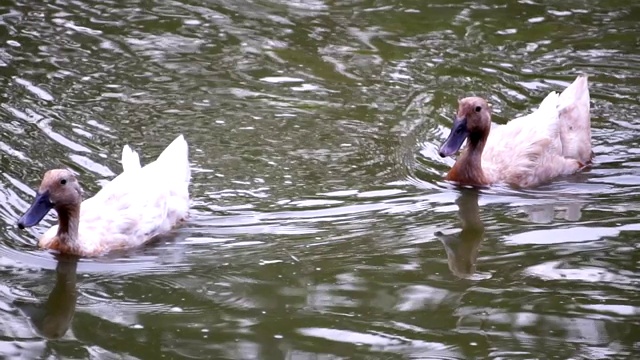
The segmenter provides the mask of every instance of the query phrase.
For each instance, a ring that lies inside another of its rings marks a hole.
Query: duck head
[[[460,100],[458,110],[450,133],[448,137],[440,147],[439,154],[442,157],[452,156],[460,149],[465,140],[469,139],[470,142],[476,144],[482,139],[488,136],[491,126],[491,118],[490,109],[486,101],[479,97],[468,97]]]
[[[18,227],[21,229],[37,225],[46,215],[51,209],[55,209],[59,214],[62,212],[69,212],[71,209],[79,207],[82,201],[82,190],[76,178],[71,171],[64,169],[55,169],[46,172],[44,176],[33,203],[23,216],[18,220]]]

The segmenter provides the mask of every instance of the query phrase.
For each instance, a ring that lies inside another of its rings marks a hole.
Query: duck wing
[[[558,176],[573,173],[586,164],[592,158],[589,106],[589,95],[586,75],[580,75],[573,83],[560,94],[554,91],[547,95],[538,108],[530,114],[515,119],[506,124],[492,129],[488,138],[482,158],[485,175],[493,182],[503,181],[512,185],[525,187],[534,186]]]
[[[189,207],[189,197],[188,188],[190,180],[190,169],[188,159],[188,146],[181,134],[161,154],[155,161],[141,168],[137,168],[128,153],[126,161],[123,150],[123,172],[106,185],[93,197],[84,201],[81,208],[80,234],[81,240],[121,242],[123,247],[137,246],[160,234],[168,231],[187,216]],[[119,247],[113,243],[112,247]]]

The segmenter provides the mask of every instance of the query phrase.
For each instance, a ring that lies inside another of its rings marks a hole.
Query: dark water
[[[407,359],[412,358],[627,358],[640,354],[640,245],[640,171],[640,105],[640,7],[629,1],[301,1],[93,1],[3,2],[0,6],[0,228],[0,354],[5,358]],[[131,144],[148,163],[180,132],[189,140],[194,173],[192,217],[186,226],[145,248],[103,258],[77,261],[37,249],[35,240],[55,218],[29,232],[19,231],[14,223],[28,205],[44,170],[65,165],[77,171],[88,195],[121,171],[119,159],[123,144]],[[436,150],[446,135],[458,97],[474,94],[489,98],[498,124],[532,110],[551,90],[562,90],[582,71],[590,74],[595,162],[591,170],[533,190],[521,191],[499,186],[480,191],[457,189],[441,180],[453,159],[440,159]]]

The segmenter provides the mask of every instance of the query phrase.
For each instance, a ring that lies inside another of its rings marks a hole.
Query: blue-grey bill
[[[439,151],[439,155],[442,157],[446,157],[454,155],[460,148],[469,134],[467,128],[466,119],[455,119],[450,133],[448,137],[442,144]]]
[[[18,221],[18,227],[21,229],[34,226],[38,224],[54,206],[50,201],[48,191],[43,193],[38,193],[35,198],[31,206],[23,215]]]

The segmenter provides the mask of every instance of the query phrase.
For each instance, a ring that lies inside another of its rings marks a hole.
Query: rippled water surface
[[[0,22],[0,354],[5,358],[407,359],[412,358],[627,358],[640,354],[639,185],[640,6],[628,1],[402,1],[178,1],[3,1]],[[147,164],[180,132],[188,139],[193,170],[191,219],[184,226],[144,248],[95,259],[73,260],[36,248],[37,236],[55,221],[54,215],[33,230],[19,231],[14,223],[28,206],[45,169],[64,166],[75,169],[88,195],[119,173],[121,148],[129,143]],[[483,190],[459,189],[441,179],[454,160],[439,158],[436,150],[446,135],[459,97],[478,94],[490,100],[497,124],[532,110],[551,90],[562,90],[582,71],[590,74],[595,162],[590,170],[529,191],[498,186]]]

